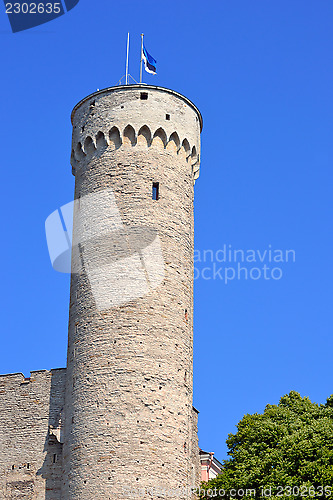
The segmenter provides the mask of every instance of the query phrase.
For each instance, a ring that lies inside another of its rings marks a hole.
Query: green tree
[[[329,498],[333,500],[333,395],[328,398],[325,405],[314,404],[307,397],[303,398],[297,392],[293,391],[281,398],[278,405],[267,405],[263,414],[245,415],[237,426],[237,432],[229,435],[227,441],[229,459],[224,461],[222,472],[217,478],[201,485],[202,491],[199,498],[213,497],[217,499],[238,498],[268,498],[282,500],[298,498],[305,499]]]

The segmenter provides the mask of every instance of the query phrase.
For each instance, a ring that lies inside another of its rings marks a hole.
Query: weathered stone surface
[[[75,199],[112,187],[123,224],[127,227],[150,227],[158,231],[164,260],[164,280],[157,289],[124,305],[101,312],[97,310],[87,274],[83,272],[72,276],[71,291],[64,456],[64,498],[69,499],[80,498],[84,499],[127,498],[129,489],[137,493],[135,498],[152,498],[137,491],[155,488],[179,489],[191,487],[197,478],[197,465],[192,462],[198,454],[197,440],[192,436],[196,425],[192,410],[193,263],[193,162],[197,161],[200,148],[200,118],[196,108],[181,96],[155,88],[134,86],[118,88],[96,94],[80,104],[73,112],[73,152],[84,149],[79,161],[73,160],[76,178]],[[152,182],[159,182],[159,200],[152,200]],[[148,94],[148,100],[141,100],[141,91]],[[190,493],[180,493],[179,498],[190,498]],[[104,228],[108,222],[99,220],[100,227]]]
[[[50,439],[49,426],[60,427],[64,405],[65,385],[65,377],[66,369],[58,369],[49,371],[32,371],[30,379],[25,379],[21,373],[0,376],[0,499],[60,500],[61,496],[62,445],[55,439]]]

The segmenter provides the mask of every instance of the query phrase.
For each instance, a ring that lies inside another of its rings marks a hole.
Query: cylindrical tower
[[[199,174],[200,135],[202,119],[198,109],[184,96],[168,89],[142,84],[107,88],[90,95],[76,105],[72,114],[73,132],[72,165],[75,178],[74,243],[72,262],[73,272],[71,282],[65,419],[63,500],[93,500],[172,497],[170,490],[178,491],[174,498],[188,499],[192,497],[187,491],[198,482],[198,454],[195,418],[192,407],[193,317],[193,185]]]

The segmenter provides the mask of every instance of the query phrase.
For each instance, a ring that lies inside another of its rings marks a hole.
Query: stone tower
[[[73,131],[72,164],[75,181],[75,199],[78,207],[74,225],[81,224],[88,236],[83,242],[76,238],[77,252],[73,247],[73,256],[82,266],[71,275],[68,357],[66,379],[62,500],[100,500],[124,498],[173,498],[158,491],[163,489],[179,491],[174,498],[191,499],[190,488],[198,483],[199,461],[195,411],[192,406],[193,320],[193,211],[194,183],[199,174],[200,134],[202,126],[201,115],[193,103],[179,93],[164,88],[142,84],[113,87],[91,94],[76,105],[72,114]],[[154,241],[152,247],[160,245],[164,273],[155,286],[150,286],[154,270],[154,255],[143,259],[137,256]],[[119,276],[103,273],[110,265],[108,251],[117,263]],[[89,256],[94,255],[100,263],[95,274],[90,272]],[[122,278],[129,272],[130,291],[122,290]],[[137,264],[136,274],[126,268],[126,258]],[[116,236],[107,239],[105,228],[110,226],[110,219]],[[148,279],[147,289],[140,289],[140,280]],[[134,240],[140,246],[128,250]],[[92,208],[85,200],[95,200]]]

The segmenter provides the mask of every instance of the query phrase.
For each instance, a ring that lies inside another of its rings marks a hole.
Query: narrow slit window
[[[154,200],[158,200],[159,198],[159,184],[158,182],[154,182],[152,188],[152,199]]]
[[[140,99],[143,100],[148,100],[148,93],[146,92],[141,92],[140,95]]]
[[[53,463],[56,463],[57,461],[57,456],[55,453],[53,456]]]
[[[166,114],[166,120],[170,120],[170,114]]]

